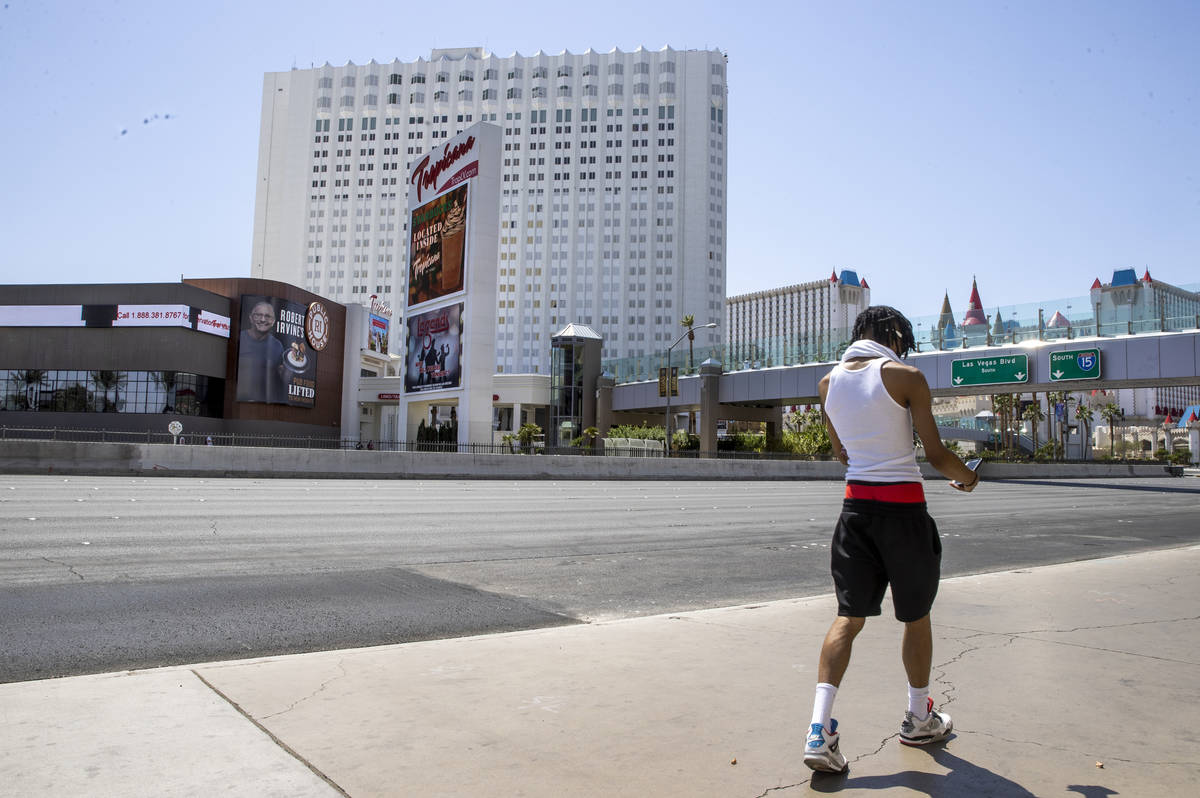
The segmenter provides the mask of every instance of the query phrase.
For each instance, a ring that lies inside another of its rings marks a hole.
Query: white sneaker
[[[847,759],[839,752],[840,733],[837,732],[837,720],[831,720],[831,727],[828,731],[820,723],[813,723],[806,741],[805,753],[803,758],[804,764],[814,771],[837,773],[844,772],[847,768]]]
[[[951,732],[953,727],[951,716],[933,711],[933,698],[928,698],[927,715],[924,720],[918,720],[911,711],[906,711],[904,720],[901,725],[900,740],[902,744],[913,746],[925,745],[938,742],[945,739]]]

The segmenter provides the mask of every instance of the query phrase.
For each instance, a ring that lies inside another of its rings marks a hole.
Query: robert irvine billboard
[[[328,314],[321,302],[313,302],[307,305],[272,296],[241,295],[241,321],[239,338],[236,400],[240,402],[258,402],[313,408],[317,397],[317,357],[328,341]]]

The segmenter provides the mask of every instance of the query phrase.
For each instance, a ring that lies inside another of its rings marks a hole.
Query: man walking
[[[941,545],[936,525],[927,512],[913,440],[914,427],[922,442],[927,460],[958,490],[969,493],[978,483],[978,476],[942,445],[932,413],[930,389],[922,373],[900,359],[916,346],[910,322],[892,307],[872,305],[856,317],[852,343],[838,365],[820,383],[819,392],[834,453],[847,468],[845,501],[832,538],[831,566],[838,602],[838,616],[827,633],[821,650],[813,714],[803,761],[815,771],[843,772],[848,763],[839,749],[840,734],[831,716],[834,699],[850,659],[853,641],[869,616],[879,615],[885,589],[890,585],[896,618],[904,624],[902,660],[908,679],[908,707],[901,725],[901,743],[919,746],[943,740],[953,728],[950,716],[934,711],[928,685],[933,652],[930,613],[940,578]]]

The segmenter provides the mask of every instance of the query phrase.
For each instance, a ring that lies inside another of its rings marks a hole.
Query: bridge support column
[[[612,406],[612,394],[615,383],[615,379],[610,373],[604,372],[596,379],[595,425],[598,431],[598,439],[606,438],[610,427],[614,425]],[[596,444],[600,447],[604,444]]]
[[[717,424],[720,414],[720,380],[722,368],[720,363],[712,359],[708,359],[699,366],[700,382],[700,457],[714,458],[717,451]]]

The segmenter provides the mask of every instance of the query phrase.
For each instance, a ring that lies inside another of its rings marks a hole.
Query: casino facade
[[[357,431],[354,402],[342,402],[348,375],[358,378],[361,366],[358,327],[369,323],[360,307],[352,309],[291,285],[266,279],[188,279],[179,283],[77,285],[10,285],[0,287],[0,425],[7,429],[48,428],[164,433],[171,421],[179,421],[191,443],[222,434],[292,435],[339,441],[348,426]]]

